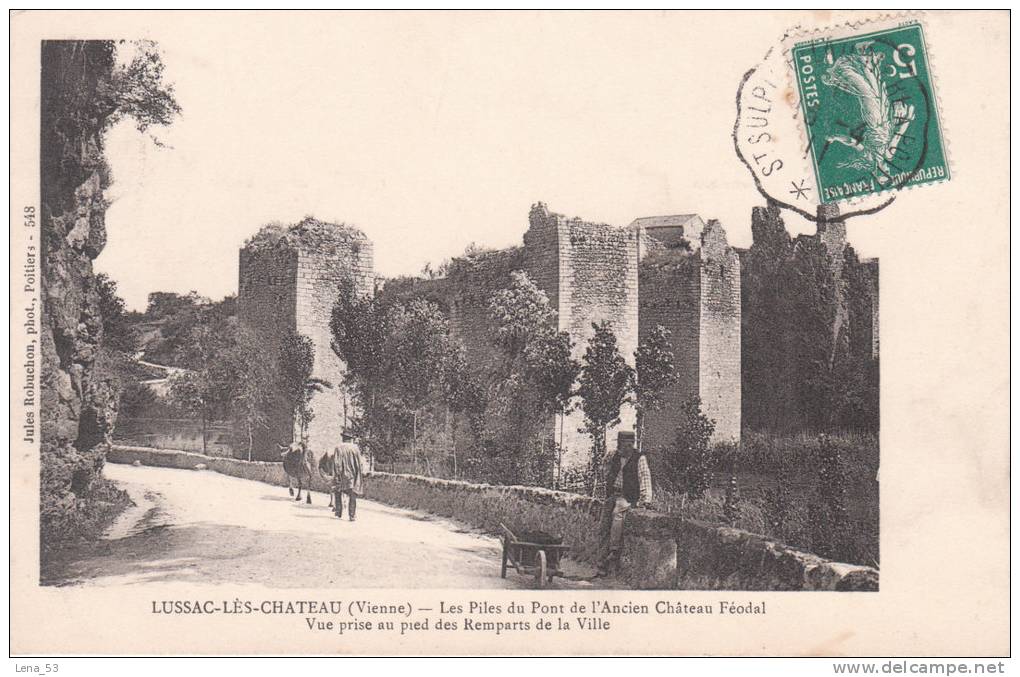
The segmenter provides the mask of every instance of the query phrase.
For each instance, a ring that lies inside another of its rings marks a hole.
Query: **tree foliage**
[[[397,304],[389,308],[389,326],[392,333],[388,336],[386,353],[393,361],[392,373],[393,377],[392,401],[411,417],[411,429],[412,461],[416,463],[420,454],[428,470],[431,461],[426,453],[419,454],[418,444],[420,418],[429,405],[443,400],[443,376],[446,371],[446,363],[455,349],[450,339],[447,320],[435,303],[422,298],[415,298],[404,304]]]
[[[342,284],[331,318],[332,349],[347,365],[346,385],[356,401],[354,428],[371,454],[381,459],[389,458],[409,440],[416,452],[419,417],[430,407],[448,396],[448,363],[456,348],[450,337],[447,320],[436,304],[423,298],[413,298],[405,301],[387,302],[380,296],[361,294],[350,280]]]
[[[95,104],[106,126],[110,126],[125,118],[131,118],[139,132],[145,132],[153,125],[166,126],[181,113],[181,108],[176,99],[173,85],[164,82],[165,66],[157,46],[153,41],[142,40],[130,42],[120,41],[117,49],[135,48],[131,61],[114,68],[109,78],[98,82],[95,94]]]
[[[356,406],[352,426],[360,438],[362,446],[375,458],[386,459],[393,454],[403,437],[398,421],[400,413],[390,401],[392,362],[387,351],[387,342],[390,332],[390,318],[387,307],[380,296],[360,293],[351,279],[341,280],[339,293],[331,315],[330,326],[332,338],[331,349],[346,365],[344,385],[350,393]]]
[[[209,421],[215,418],[214,409],[221,403],[220,396],[222,392],[222,385],[212,380],[210,373],[206,370],[183,370],[172,374],[169,378],[169,397],[173,405],[189,415],[201,420],[203,453],[207,452],[207,437],[206,432]]]
[[[165,68],[157,45],[150,41],[79,40],[75,41],[48,40],[43,42],[42,133],[43,186],[44,202],[61,202],[60,195],[68,195],[95,169],[101,169],[103,189],[110,183],[109,171],[102,154],[103,135],[117,122],[130,118],[139,130],[145,132],[155,125],[168,126],[181,112],[172,84],[165,81]],[[129,51],[133,57],[117,61],[118,51]]]
[[[509,359],[513,360],[522,356],[527,348],[553,331],[555,313],[550,307],[547,295],[536,286],[523,271],[512,271],[509,286],[494,293],[488,305],[492,340],[495,345],[502,349]]]
[[[414,288],[413,280],[404,281],[394,292],[371,296],[358,292],[352,284],[343,285],[331,321],[334,351],[347,365],[347,383],[357,402],[356,424],[363,442],[382,458],[389,458],[409,442],[414,456],[431,465],[425,449],[417,449],[417,435],[426,419],[435,427],[449,426],[455,440],[459,431],[471,433],[470,458],[451,457],[458,470],[488,480],[548,482],[555,456],[548,440],[541,437],[553,415],[569,406],[579,365],[572,359],[569,336],[556,330],[555,316],[545,295],[521,272],[510,274],[508,285],[490,296],[480,296],[488,316],[492,353],[490,359],[472,364],[463,346],[451,336],[445,309]],[[457,427],[466,418],[467,427]]]
[[[176,344],[181,362],[188,364],[188,368],[180,368],[169,376],[169,391],[170,403],[190,416],[200,419],[202,426],[203,449],[207,448],[206,429],[210,421],[232,417],[250,421],[249,433],[264,420],[262,414],[242,413],[244,398],[254,398],[249,404],[263,406],[269,399],[274,361],[265,359],[258,341],[247,329],[238,325],[235,317],[209,324],[203,323],[188,327],[182,340]]]
[[[212,378],[224,384],[223,393],[226,407],[231,417],[242,425],[246,433],[248,461],[252,459],[254,436],[257,429],[266,427],[268,420],[268,411],[274,400],[276,389],[276,362],[266,357],[262,342],[255,332],[247,326],[238,325],[233,343],[218,356]]]
[[[504,471],[489,471],[500,476],[501,481],[547,484],[560,474],[558,445],[545,438],[544,433],[556,413],[562,417],[569,410],[581,364],[572,357],[572,344],[567,333],[558,331],[555,312],[550,306],[547,295],[522,271],[511,271],[506,287],[492,294],[488,302],[489,334],[498,357],[491,365],[487,378],[489,383],[488,415],[489,421],[480,444]]]
[[[123,300],[119,295],[116,282],[104,273],[98,273],[95,280],[99,311],[102,319],[102,334],[95,360],[95,374],[96,380],[104,383],[117,404],[118,416],[124,408],[125,401],[125,389],[138,380],[140,373],[133,357],[139,346],[139,335],[126,308]]]
[[[684,402],[677,413],[677,425],[673,442],[665,450],[666,483],[694,498],[702,497],[710,486],[712,466],[713,467],[710,441],[715,429],[715,422],[702,414],[700,398],[691,398]]]
[[[670,333],[664,326],[656,325],[641,342],[635,352],[635,367],[633,373],[632,390],[637,419],[637,446],[639,450],[643,449],[645,421],[648,414],[661,408],[663,402],[662,398],[665,390],[677,380],[675,353],[670,342]]]
[[[144,359],[159,364],[188,369],[203,369],[211,352],[218,352],[231,340],[236,322],[236,297],[232,295],[215,302],[191,290],[187,295],[168,292],[155,292],[150,294],[147,309],[140,319],[157,330],[148,332],[140,347],[144,352]]]
[[[584,357],[578,392],[582,402],[581,406],[589,425],[601,430],[618,423],[622,406],[628,401],[633,371],[619,351],[616,337],[608,320],[592,325],[594,333],[588,344]]]
[[[848,478],[847,469],[839,446],[833,443],[828,435],[822,434],[818,439],[816,500],[809,505],[809,521],[811,530],[813,551],[821,556],[842,561],[861,561],[862,555],[852,551],[851,523],[847,506]]]
[[[467,416],[472,431],[476,438],[480,436],[483,423],[483,415],[487,405],[487,390],[483,373],[469,363],[463,345],[454,344],[445,364],[442,380],[443,400],[453,415],[463,414]]]
[[[311,401],[315,394],[332,388],[333,384],[326,380],[312,377],[315,360],[314,347],[310,338],[292,330],[281,339],[279,351],[279,384],[281,397],[291,411],[295,412],[298,424],[300,438],[304,441],[309,423],[314,419],[314,412],[311,406]]]
[[[782,431],[850,429],[878,430],[878,360],[872,354],[872,286],[871,273],[849,245],[844,249],[840,276],[833,277],[833,263],[824,245],[816,236],[789,237],[778,211],[774,209],[752,223],[754,242],[742,262],[742,395],[744,423],[751,429]]]
[[[619,351],[616,337],[608,320],[592,325],[594,333],[588,343],[584,357],[577,394],[580,399],[586,428],[593,441],[592,455],[590,461],[594,478],[599,476],[598,470],[606,456],[606,429],[620,422],[621,407],[630,399],[633,371]]]
[[[99,308],[103,323],[103,335],[101,343],[103,347],[130,355],[137,351],[139,339],[138,333],[127,312],[124,301],[119,295],[116,282],[105,273],[97,273],[96,278],[96,288],[98,295]]]
[[[436,304],[424,299],[416,298],[407,303],[391,307],[389,325],[392,330],[387,342],[387,352],[394,361],[395,395],[409,412],[419,412],[439,396],[446,361],[452,350],[449,337],[448,323]]]

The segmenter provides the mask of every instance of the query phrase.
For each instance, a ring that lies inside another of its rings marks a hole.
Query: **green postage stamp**
[[[799,96],[810,158],[817,183],[818,199],[823,203],[847,201],[898,189],[950,180],[950,174],[922,24],[911,19],[880,30],[873,26],[795,43],[790,56]]]

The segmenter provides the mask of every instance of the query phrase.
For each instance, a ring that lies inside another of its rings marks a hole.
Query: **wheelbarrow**
[[[508,566],[512,566],[519,574],[534,577],[537,587],[543,588],[557,576],[564,576],[564,572],[559,567],[561,556],[570,550],[570,545],[562,545],[562,538],[539,532],[522,532],[520,538],[505,525],[501,523],[503,549],[502,554],[501,578],[506,578]]]

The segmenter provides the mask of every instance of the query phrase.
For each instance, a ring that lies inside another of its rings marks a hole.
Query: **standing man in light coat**
[[[347,497],[349,520],[354,522],[356,515],[357,497],[363,495],[362,480],[362,467],[360,454],[358,448],[353,442],[353,438],[349,433],[343,432],[343,441],[334,449],[334,512],[339,519],[343,517],[343,496]]]

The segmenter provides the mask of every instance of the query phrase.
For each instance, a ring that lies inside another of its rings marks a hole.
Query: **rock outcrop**
[[[102,119],[89,116],[90,107],[79,105],[113,68],[113,48],[109,42],[44,42],[42,50],[41,219],[42,248],[41,407],[41,535],[44,546],[78,531],[94,512],[89,504],[96,491],[115,416],[115,398],[109,386],[96,377],[95,363],[103,330],[93,264],[106,242],[104,189],[109,175],[103,158]]]
[[[103,192],[111,180],[103,149],[103,133],[118,121],[130,117],[139,131],[146,131],[152,125],[168,125],[180,111],[172,87],[163,83],[163,64],[154,42],[119,43],[136,52],[129,63],[118,63],[115,42],[108,40],[48,40],[41,43],[41,76],[40,193],[42,326],[41,331],[41,464],[40,519],[43,550],[66,537],[91,535],[123,497],[100,477],[116,413],[116,392],[97,374],[96,360],[102,342],[103,324],[98,287],[92,263],[106,245],[105,213],[108,206]]]

